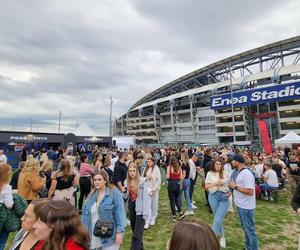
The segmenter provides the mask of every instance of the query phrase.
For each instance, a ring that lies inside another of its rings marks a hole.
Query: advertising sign
[[[14,148],[14,151],[19,153],[23,151],[22,150],[26,147],[26,144],[22,143],[17,143]]]
[[[244,91],[233,92],[231,99],[231,93],[217,96],[210,96],[210,109],[219,109],[228,108],[232,106],[237,107],[244,106],[248,106],[270,102],[276,102],[289,100],[296,99],[300,99],[300,82],[293,82],[295,83],[284,84],[280,84],[268,87],[258,88],[253,89]]]

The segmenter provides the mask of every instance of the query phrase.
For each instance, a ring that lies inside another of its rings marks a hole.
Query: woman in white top
[[[265,173],[264,171],[263,178],[264,182],[263,184],[259,184],[260,188],[263,190],[262,195],[265,200],[268,200],[273,201],[272,194],[272,192],[270,191],[278,189],[279,185],[278,178],[276,172],[272,169],[272,165],[269,163],[265,162],[264,165]]]
[[[155,159],[151,157],[147,159],[147,165],[143,174],[143,175],[146,179],[148,191],[149,197],[150,195],[150,200],[149,209],[151,209],[151,215],[149,219],[145,221],[145,227],[143,228],[148,229],[150,225],[154,225],[155,223],[156,218],[158,214],[158,210],[159,192],[161,184],[161,174],[159,168],[155,163]]]
[[[11,171],[11,169],[10,165],[2,163],[0,163],[0,206],[5,206],[7,210],[12,208],[14,203],[12,193],[12,187],[8,184]],[[4,249],[8,236],[9,233],[4,230],[3,227],[3,222],[1,222],[0,229],[0,249]]]
[[[213,160],[211,167],[211,171],[209,171],[206,177],[205,184],[205,189],[209,191],[208,199],[214,215],[214,221],[212,227],[212,229],[217,237],[220,241],[220,247],[226,247],[225,239],[224,234],[224,230],[222,222],[227,212],[229,204],[228,199],[230,195],[228,184],[229,176],[228,172],[224,171],[224,167],[222,162],[218,159]]]

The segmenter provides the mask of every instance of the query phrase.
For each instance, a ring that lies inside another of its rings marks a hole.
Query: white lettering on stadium
[[[48,137],[41,137],[29,135],[27,136],[10,136],[10,140],[17,140],[32,141],[47,141],[48,139]]]
[[[296,95],[300,95],[300,87],[299,87],[295,89],[295,86],[289,86],[284,89],[279,91],[271,91],[269,92],[265,90],[266,91],[261,92],[257,91],[258,92],[253,92],[251,96],[251,101],[269,100],[277,98],[287,97]]]
[[[288,86],[281,90],[277,91],[272,89],[273,90],[256,91],[251,93],[251,95],[249,98],[251,102],[264,101],[266,101],[274,99],[287,97],[300,96],[300,87],[297,87],[297,88],[293,85],[289,86]],[[221,96],[213,98],[212,99],[211,107],[213,108],[239,104],[243,104],[248,102],[248,97],[247,95],[243,95],[238,97],[234,97],[233,96],[232,101],[230,97],[223,97]]]

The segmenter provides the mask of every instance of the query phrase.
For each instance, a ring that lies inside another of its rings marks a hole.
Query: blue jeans
[[[279,187],[270,186],[269,184],[265,183],[261,184],[259,184],[260,188],[266,190],[277,190],[278,188]]]
[[[2,230],[2,232],[0,234],[0,249],[4,249],[5,247],[5,245],[7,241],[9,233],[4,230]]]
[[[263,184],[259,184],[259,185],[262,190],[261,194],[263,195],[261,196],[266,196],[267,194],[270,198],[272,195],[272,190],[277,190],[278,188],[279,187],[275,187],[268,185],[270,184],[264,183]],[[265,190],[265,193],[262,191]]]
[[[224,192],[216,191],[218,192],[212,193],[214,194],[209,193],[208,198],[209,203],[211,207],[214,217],[213,226],[212,224],[212,229],[215,234],[220,237],[224,236],[224,230],[222,222],[227,212],[229,204],[228,197]]]
[[[240,220],[241,223],[245,233],[246,241],[246,249],[249,250],[258,250],[258,242],[255,228],[254,221],[254,213],[255,209],[245,209],[238,207],[237,208]]]
[[[184,179],[182,185],[182,189],[180,193],[180,194],[179,198],[181,203],[182,199],[182,193],[184,192],[185,199],[186,201],[187,209],[188,211],[192,211],[191,201],[190,196],[190,179],[188,178],[189,179]]]

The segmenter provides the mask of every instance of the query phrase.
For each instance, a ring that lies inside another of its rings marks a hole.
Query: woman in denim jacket
[[[94,189],[89,196],[86,201],[84,207],[82,211],[82,223],[87,227],[91,241],[90,249],[95,250],[99,249],[104,250],[114,250],[119,249],[122,242],[122,238],[125,230],[125,219],[124,217],[125,213],[123,200],[121,194],[118,189],[110,185],[108,179],[107,173],[103,170],[100,170],[99,173],[94,176]],[[112,221],[114,225],[113,233],[111,237],[103,238],[93,235],[93,232],[95,224],[98,219],[102,221]]]

